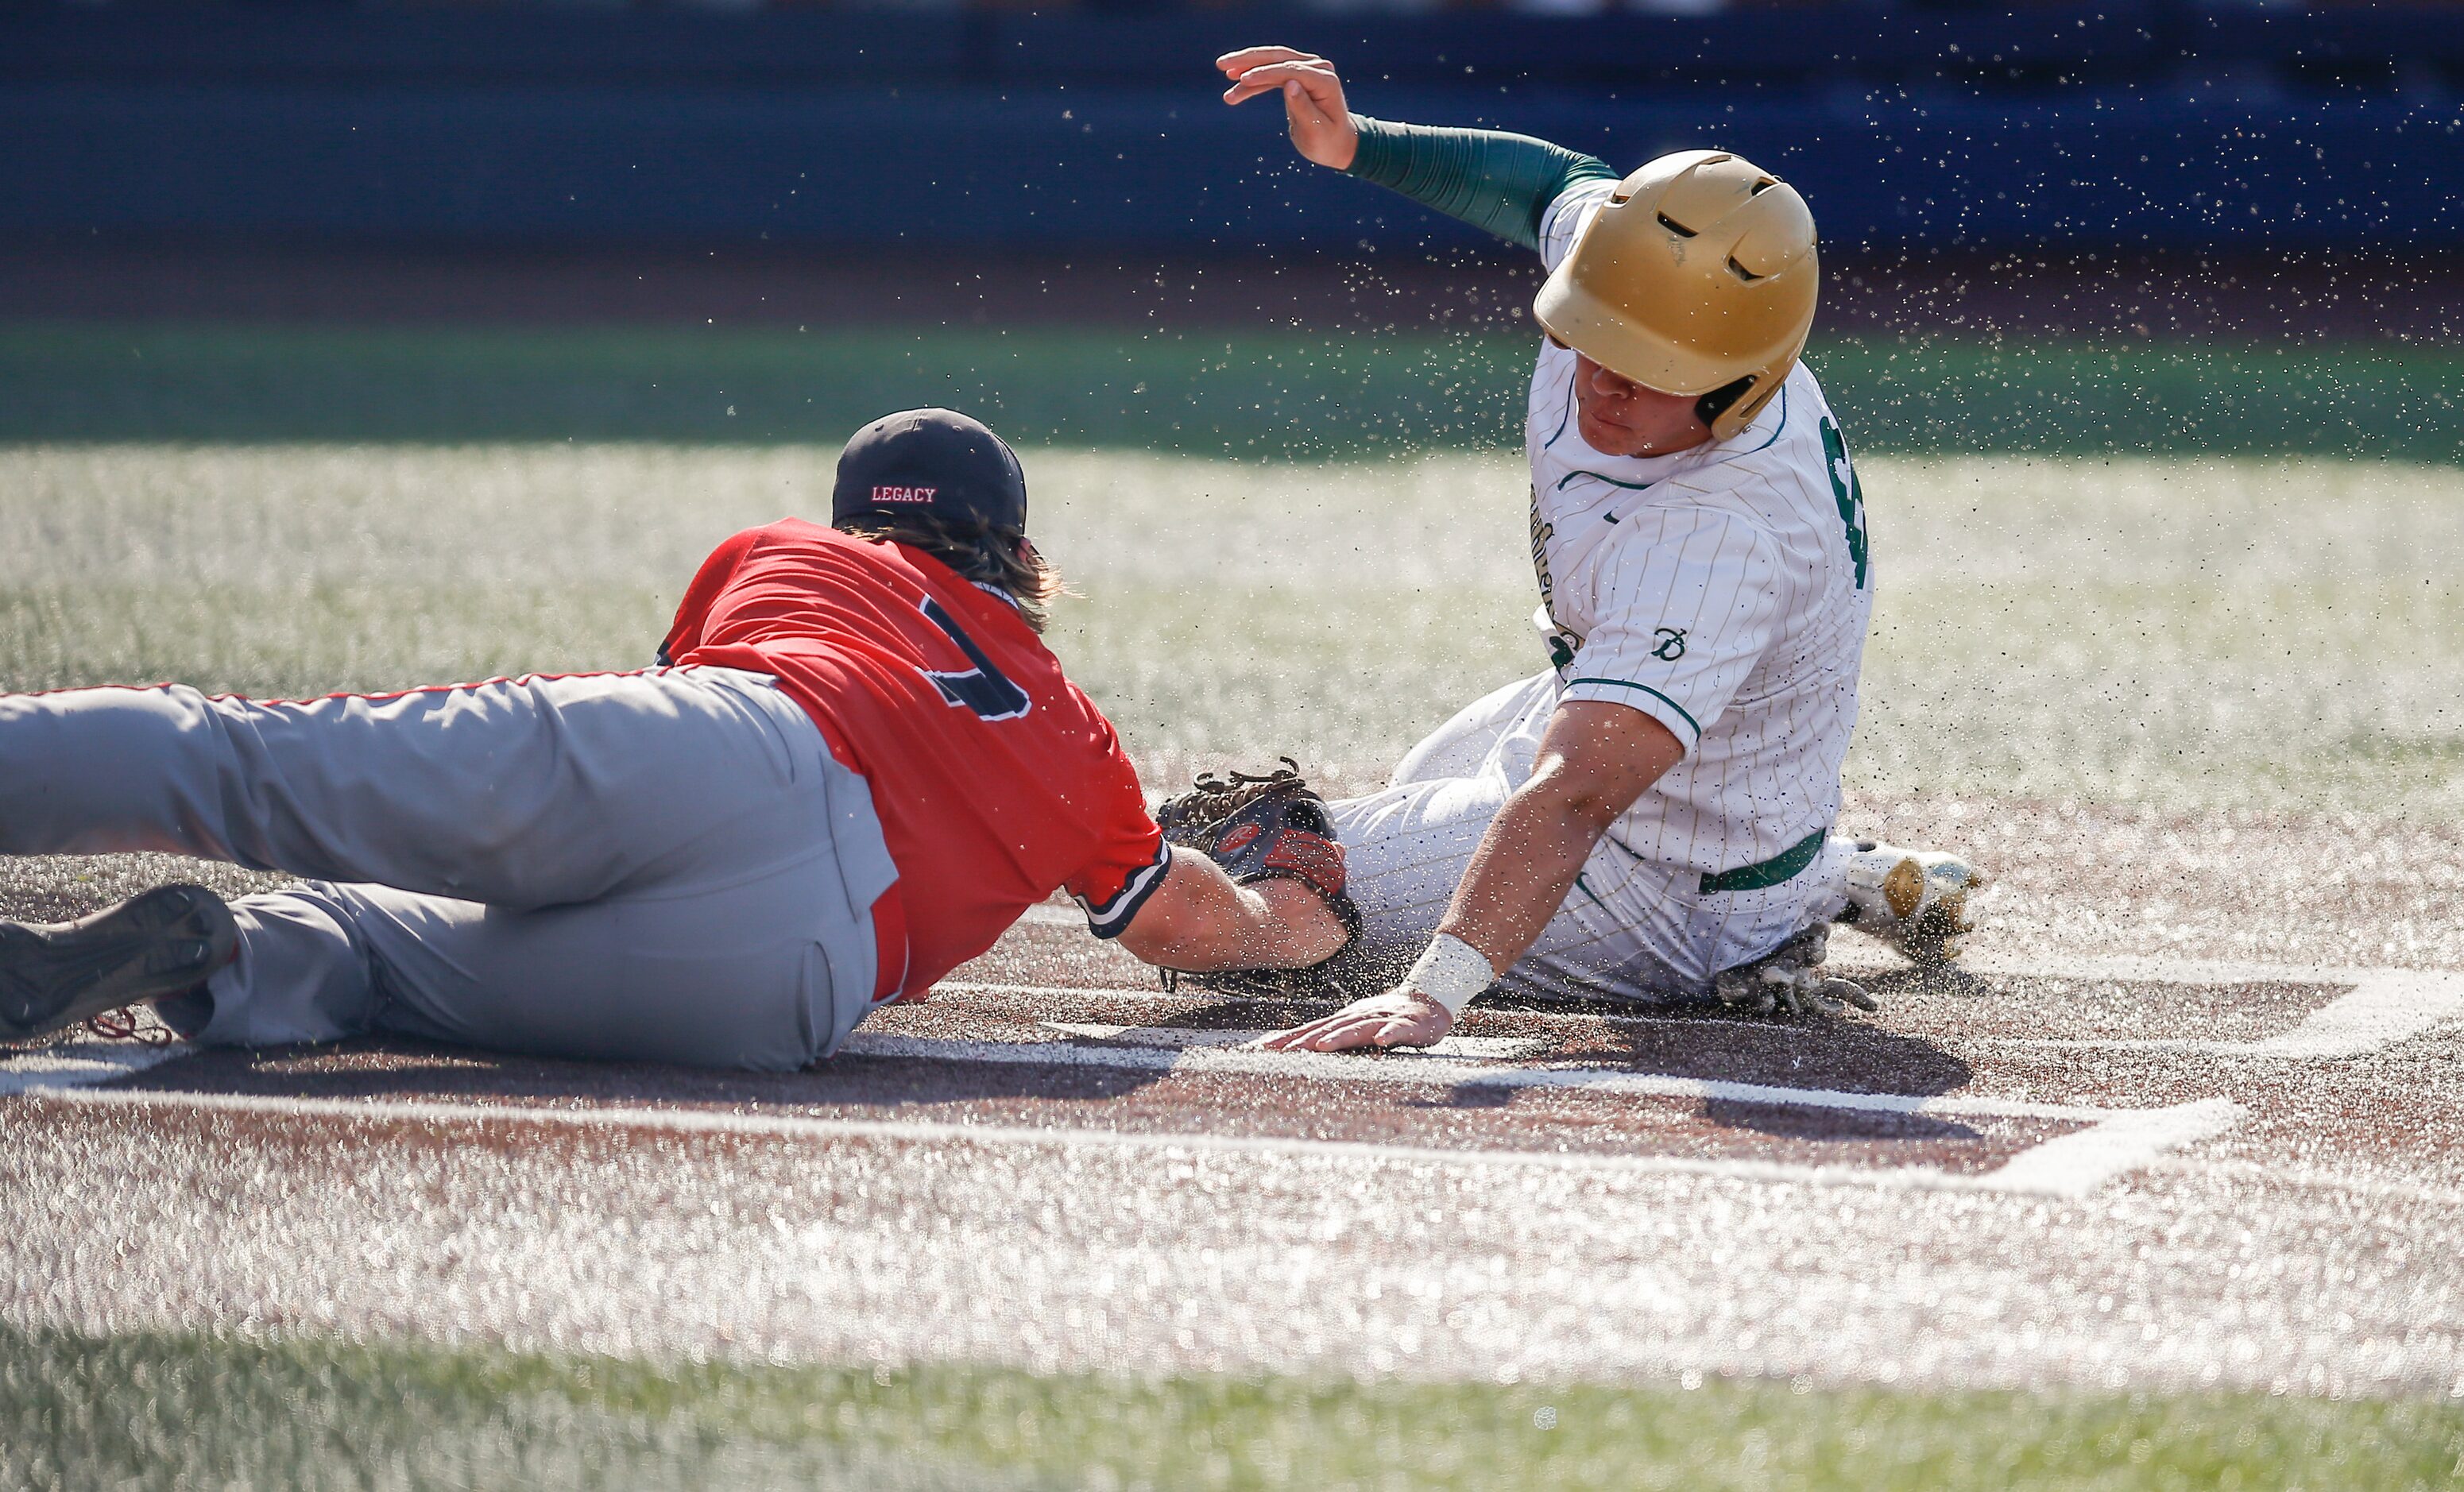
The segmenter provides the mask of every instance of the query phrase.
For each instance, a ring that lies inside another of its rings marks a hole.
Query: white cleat
[[[1987,884],[1986,877],[1961,856],[1944,851],[1913,851],[1870,841],[1859,841],[1850,856],[1846,879],[1847,907],[1835,921],[1887,942],[1919,965],[1938,966],[1955,959],[1961,951],[1958,938],[1974,930],[1969,896]]]

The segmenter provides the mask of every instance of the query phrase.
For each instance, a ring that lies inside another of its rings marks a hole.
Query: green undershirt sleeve
[[[1389,187],[1423,205],[1528,248],[1538,248],[1541,223],[1551,204],[1570,186],[1587,180],[1620,181],[1620,175],[1597,159],[1531,137],[1497,131],[1399,124],[1353,115],[1360,143],[1348,174]]]

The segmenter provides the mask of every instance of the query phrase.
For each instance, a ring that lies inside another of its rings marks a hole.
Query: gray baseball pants
[[[165,1002],[165,1019],[204,1043],[248,1045],[329,1041],[377,1029],[539,1056],[787,1071],[831,1054],[869,1007],[876,976],[872,904],[896,879],[865,779],[837,763],[810,717],[767,676],[711,667],[498,681],[390,694],[263,703],[170,687],[0,696],[0,853],[15,855],[163,851],[299,874],[302,885],[235,901],[240,954],[200,992]]]

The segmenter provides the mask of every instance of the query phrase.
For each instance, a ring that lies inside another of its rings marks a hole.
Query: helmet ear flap
[[[1749,373],[1701,396],[1696,402],[1694,413],[1705,428],[1717,426],[1721,417],[1747,396],[1760,380],[1760,374]]]

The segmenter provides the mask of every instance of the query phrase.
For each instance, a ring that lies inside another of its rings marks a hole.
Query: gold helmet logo
[[[1661,156],[1626,177],[1536,296],[1533,315],[1548,333],[1613,372],[1662,393],[1701,396],[1715,439],[1728,439],[1749,425],[1779,389],[1802,350],[1814,319],[1819,276],[1815,222],[1801,195],[1786,183],[1727,151],[1695,150]]]

